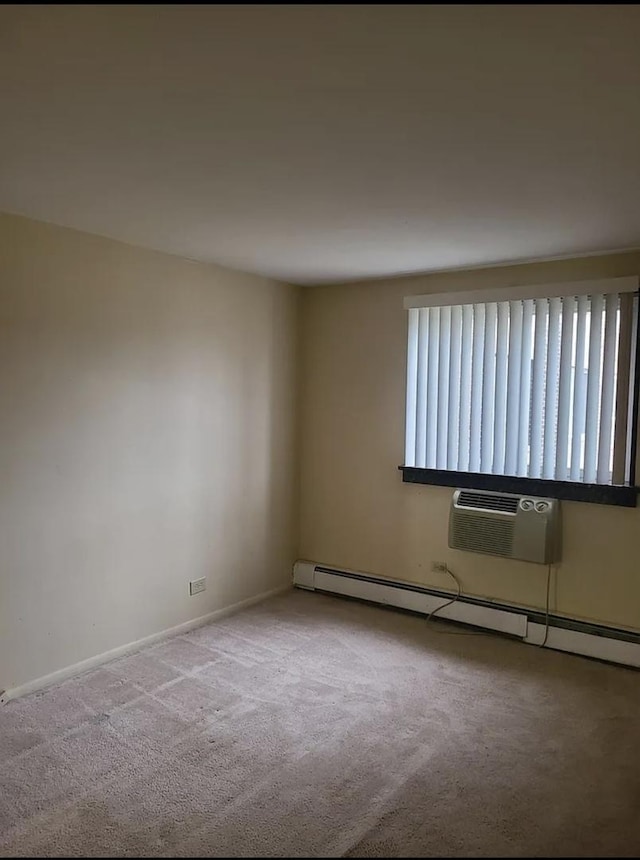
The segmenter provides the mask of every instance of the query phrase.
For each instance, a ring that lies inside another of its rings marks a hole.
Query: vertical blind
[[[632,347],[636,297],[630,292],[510,300],[428,307],[409,308],[405,466],[603,484],[622,484],[628,480],[633,367]]]

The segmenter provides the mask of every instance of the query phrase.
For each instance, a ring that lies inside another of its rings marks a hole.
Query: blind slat
[[[431,308],[429,318],[428,341],[427,407],[426,424],[426,468],[436,468],[437,456],[437,417],[439,370],[439,338],[440,308]]]
[[[518,429],[518,459],[517,476],[525,476],[529,475],[529,426],[531,399],[530,395],[533,333],[532,328],[533,324],[534,300],[525,300],[523,304],[522,343],[520,394]]]
[[[568,296],[562,303],[562,315],[558,404],[557,442],[556,453],[555,476],[557,480],[567,480],[569,476],[569,455],[571,407],[573,398],[572,385],[572,363],[575,333],[574,321],[576,308],[576,299]]]
[[[437,420],[436,460],[436,469],[447,469],[448,420],[449,404],[451,321],[451,307],[441,307],[440,311],[439,332],[439,353],[438,364],[439,368],[438,387]]]
[[[562,311],[562,299],[554,298],[549,301],[549,321],[548,325],[545,391],[543,454],[542,477],[546,479],[552,479],[556,477],[555,473],[557,440],[559,379],[560,359],[560,331]]]
[[[587,368],[586,352],[589,317],[589,296],[580,296],[578,299],[575,364],[574,395],[572,415],[571,460],[570,480],[581,480],[584,461],[584,436],[586,413]]]
[[[632,335],[634,315],[633,298],[631,294],[621,294],[620,299],[619,328],[618,337],[617,388],[615,410],[614,451],[612,483],[621,485],[625,480],[625,476],[627,460],[627,438],[629,427],[628,416],[632,353]]]
[[[506,451],[506,423],[508,356],[509,336],[509,302],[500,302],[497,306],[497,327],[495,393],[495,413],[493,443],[493,472],[500,474],[504,472]]]
[[[516,475],[518,471],[518,450],[520,403],[520,388],[522,371],[523,327],[523,303],[519,301],[510,301],[509,306],[510,327],[509,332],[507,385],[505,460],[505,475]]]
[[[591,314],[589,330],[588,369],[586,406],[584,476],[583,480],[587,483],[596,482],[597,472],[598,439],[599,427],[599,413],[601,394],[602,335],[604,302],[602,296],[593,296],[591,303]]]
[[[420,311],[416,309],[409,310],[408,329],[407,371],[405,442],[405,464],[411,466],[416,465],[416,440],[417,398],[418,360],[418,342],[419,320]]]
[[[426,308],[420,310],[418,333],[418,350],[416,423],[415,465],[420,468],[426,468],[427,407],[428,385],[428,342],[430,309]]]
[[[458,469],[460,422],[461,381],[461,358],[462,342],[463,310],[461,306],[456,306],[451,309],[450,369],[449,382],[449,403],[447,437],[447,457],[446,468],[452,470]]]
[[[629,368],[630,375],[629,384],[630,394],[627,407],[628,433],[627,445],[624,454],[625,472],[626,480],[637,485],[640,480],[640,467],[638,467],[634,450],[634,441],[632,437],[635,430],[637,436],[640,425],[638,421],[638,412],[640,404],[632,392],[640,391],[640,382],[637,378],[639,366],[637,354],[640,349],[640,297],[637,293],[633,298],[632,304],[631,333],[631,358]]]
[[[470,471],[471,411],[472,363],[474,314],[473,306],[467,304],[462,307],[462,330],[460,384],[460,424],[458,462],[458,471]]]
[[[485,305],[473,305],[473,335],[472,358],[471,409],[470,446],[469,468],[470,472],[479,472],[481,461],[481,440],[482,400],[484,365],[485,326]]]
[[[548,303],[547,299],[535,299],[535,328],[532,373],[531,415],[530,426],[530,455],[529,476],[538,478],[542,476],[542,455],[546,372],[546,347],[547,341]]]
[[[606,295],[605,306],[605,316],[603,354],[602,385],[602,398],[600,412],[600,422],[599,445],[596,479],[598,483],[609,483],[611,479],[613,455],[612,447],[614,415],[615,389],[615,376],[618,312],[619,297],[615,294]]]
[[[493,449],[495,410],[496,339],[497,329],[497,304],[492,302],[485,305],[484,367],[482,393],[481,439],[481,461],[480,470],[487,473],[491,473],[493,464]]]

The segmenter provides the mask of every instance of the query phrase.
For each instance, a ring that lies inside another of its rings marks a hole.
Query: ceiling
[[[283,5],[28,5],[0,7],[0,209],[184,256],[304,284],[313,284],[638,247],[640,238],[640,5],[329,5]]]

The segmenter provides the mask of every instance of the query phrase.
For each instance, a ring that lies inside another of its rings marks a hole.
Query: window
[[[632,490],[636,431],[634,405],[637,328],[637,277],[584,283],[522,288],[484,293],[448,294],[407,298],[404,305],[409,308],[405,459],[404,471],[411,470],[424,482],[461,486],[460,475],[513,477],[562,484],[566,483]],[[461,485],[509,490],[485,477],[481,487],[477,479]],[[612,494],[597,490],[592,500],[612,500]],[[587,498],[572,487],[567,498]],[[514,492],[523,491],[523,485],[510,482]],[[545,484],[546,495],[554,495],[553,486]]]

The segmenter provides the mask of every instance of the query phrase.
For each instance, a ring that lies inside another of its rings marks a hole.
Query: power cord
[[[442,572],[446,572],[454,581],[456,588],[456,593],[453,597],[434,609],[427,615],[425,620],[428,622],[440,611],[456,602],[460,598],[462,593],[462,589],[459,581],[453,572],[447,566],[443,566]],[[544,647],[547,643],[549,632],[550,598],[550,589],[552,569],[552,564],[548,564],[546,588],[545,619],[545,632],[543,640],[537,647]],[[488,631],[465,631],[437,630],[437,628],[433,628],[436,632],[451,635],[487,635]]]
[[[459,599],[462,593],[462,589],[459,581],[453,572],[446,565],[442,567],[442,572],[446,572],[453,580],[456,586],[456,595],[430,612],[426,617],[426,622],[430,621],[434,615],[455,602]],[[487,635],[486,631],[468,631],[440,630],[433,628],[436,632],[451,635]]]
[[[552,565],[549,563],[548,568],[546,590],[545,626],[545,632],[543,640],[538,647],[544,647],[547,641],[549,632],[549,615],[550,593],[550,588]]]

